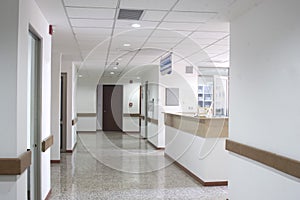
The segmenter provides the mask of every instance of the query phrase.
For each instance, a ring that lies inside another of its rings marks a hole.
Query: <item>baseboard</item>
[[[73,153],[77,145],[77,141],[75,144],[76,145],[74,145],[72,150],[66,150],[66,153]]]
[[[228,185],[228,181],[218,181],[208,182],[204,181],[189,170],[178,162],[171,157],[167,154],[165,152],[164,156],[173,161],[175,165],[176,165],[186,173],[189,175],[202,185],[205,186],[209,186],[207,187],[214,186],[226,186]]]
[[[50,163],[56,164],[54,163],[60,163],[60,160],[50,160]]]
[[[46,200],[50,200],[50,196],[51,196],[52,189],[50,189],[45,199]]]
[[[151,142],[152,141],[147,140],[147,142],[157,150],[164,150],[166,148],[162,147],[158,147]]]

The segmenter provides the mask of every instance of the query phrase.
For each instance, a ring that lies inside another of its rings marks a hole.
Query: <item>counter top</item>
[[[220,117],[209,117],[203,116],[199,115],[201,116],[194,114],[196,113],[182,113],[179,112],[175,113],[163,113],[165,114],[176,115],[189,118],[202,119],[208,120],[211,119],[228,119],[228,117],[222,117],[224,116]]]
[[[190,113],[164,113],[165,115],[165,125],[168,126],[175,128],[179,130],[205,138],[227,138],[228,136],[228,118],[226,117],[212,117],[208,118],[203,116],[194,116],[194,114]]]

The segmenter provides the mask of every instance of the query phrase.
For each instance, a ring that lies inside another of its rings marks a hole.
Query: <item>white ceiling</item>
[[[146,64],[158,64],[160,57],[168,51],[173,51],[178,57],[177,62],[185,59],[197,66],[229,66],[229,19],[237,16],[254,6],[262,0],[157,0],[54,0],[48,1],[40,0],[36,0],[49,22],[55,26],[55,34],[53,37],[53,47],[55,52],[60,52],[67,55],[74,55],[75,61],[86,61],[79,70],[83,76],[82,81],[90,81],[97,83],[101,75],[108,76],[120,76],[131,70],[131,68]],[[120,9],[139,9],[144,10],[141,20],[137,21],[127,20],[118,20],[117,16]],[[141,24],[141,28],[131,28],[132,23],[137,23]],[[113,75],[109,74],[112,70],[116,73]],[[126,42],[130,47],[123,46]]]

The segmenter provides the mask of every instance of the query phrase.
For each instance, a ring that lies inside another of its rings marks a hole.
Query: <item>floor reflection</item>
[[[51,200],[82,200],[95,199],[112,200],[116,199],[120,200],[169,199],[178,199],[225,200],[227,197],[227,187],[203,187],[188,175],[176,166],[171,163],[171,161],[164,157],[163,151],[155,149],[144,140],[139,138],[139,134],[126,134],[119,132],[98,132],[95,134],[79,134],[77,146],[73,154],[62,154],[61,164],[51,164],[52,174],[52,191]]]

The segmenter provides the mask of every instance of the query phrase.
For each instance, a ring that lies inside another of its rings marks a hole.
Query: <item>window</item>
[[[213,67],[209,68],[205,67],[199,67],[198,70],[199,75],[198,80],[198,101],[199,113],[200,115],[215,116],[228,116],[228,86],[229,68],[219,68]]]

